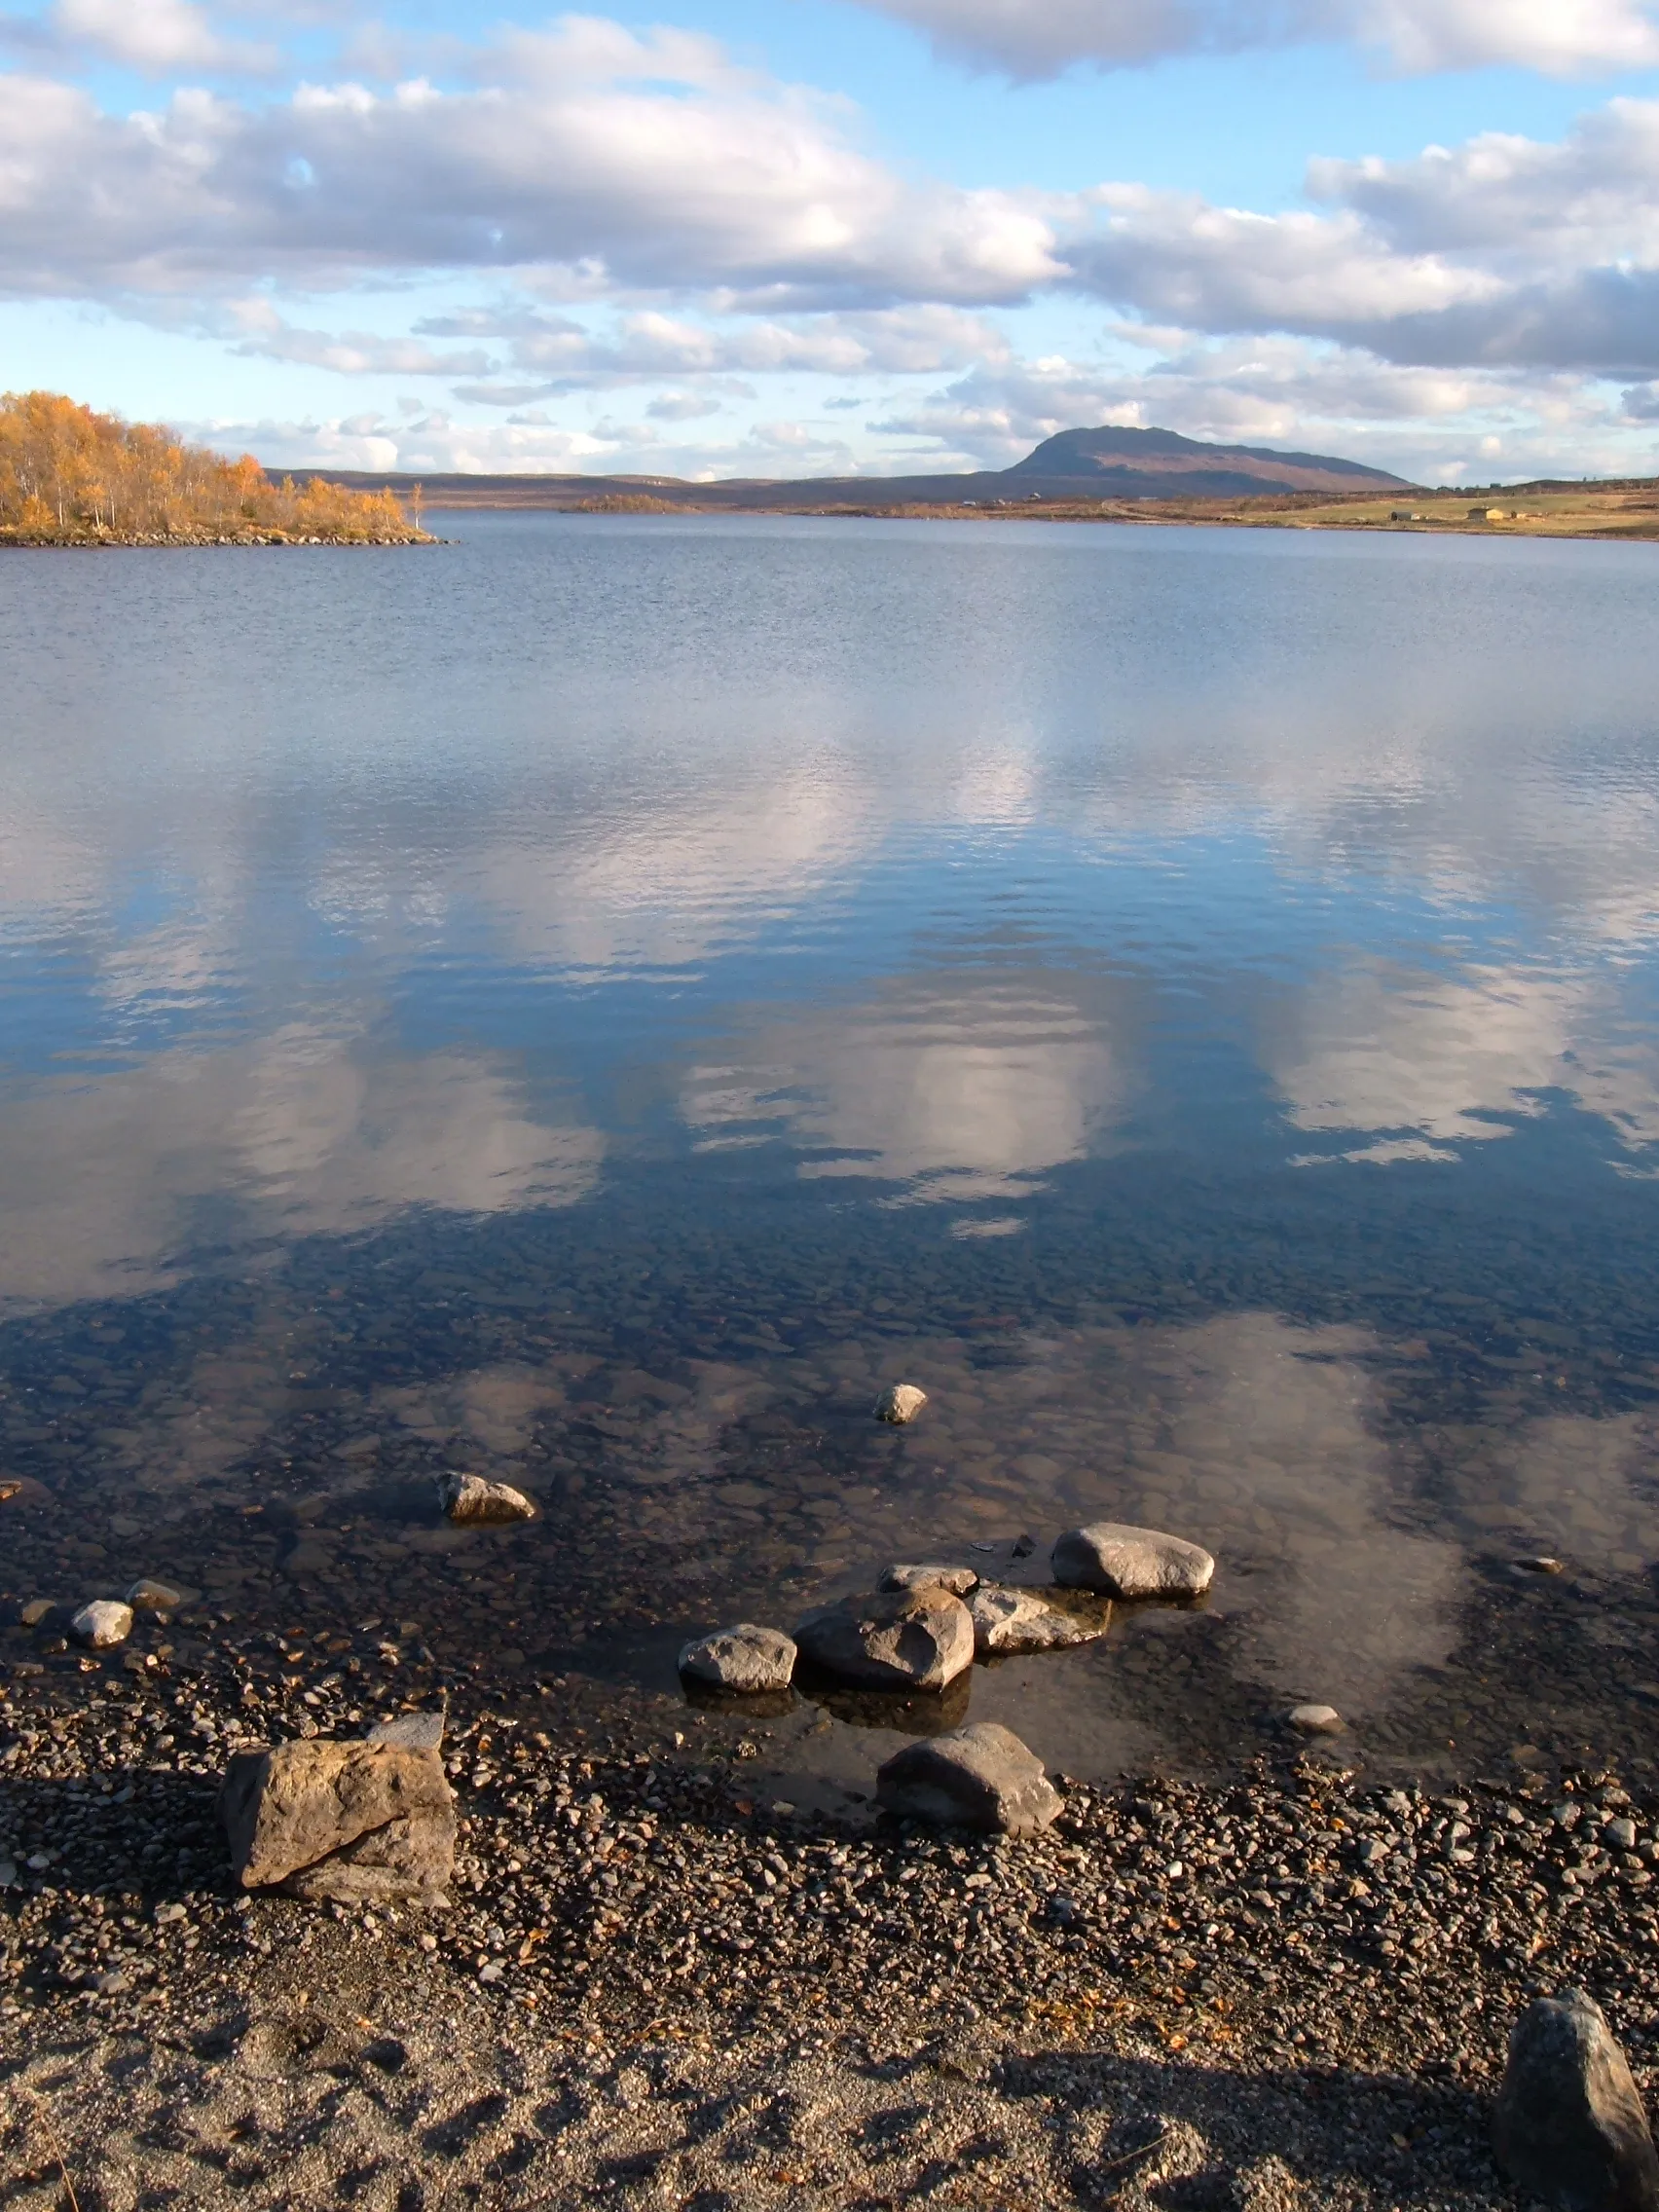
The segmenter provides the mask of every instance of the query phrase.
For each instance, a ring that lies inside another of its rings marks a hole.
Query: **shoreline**
[[[357,536],[287,535],[270,533],[236,536],[203,534],[143,535],[71,535],[22,537],[0,530],[0,551],[91,551],[94,550],[329,547],[356,549],[405,548],[445,543],[442,538],[424,533],[401,535]]]
[[[446,1751],[463,1822],[452,1909],[319,1907],[234,1890],[213,1801],[229,1749],[293,1734],[356,1735],[378,1716],[434,1703],[439,1684],[412,1624],[376,1624],[313,1649],[219,1619],[205,1642],[59,1673],[15,1668],[0,1706],[0,2149],[38,2175],[43,2207],[59,2182],[38,2118],[46,2112],[76,2189],[112,2207],[165,2187],[192,2205],[321,2206],[350,2192],[385,2212],[511,2193],[529,2201],[830,2206],[927,2202],[1028,2206],[1205,2202],[1252,2207],[1510,2204],[1485,2142],[1508,2025],[1530,1997],[1577,1980],[1601,2001],[1650,2093],[1659,2050],[1659,1789],[1517,1768],[1436,1792],[1387,1788],[1320,1747],[1267,1758],[1233,1780],[1057,1781],[1067,1805],[1047,1833],[1019,1843],[760,1801],[768,1723],[570,1676],[510,1698],[455,1678]]]

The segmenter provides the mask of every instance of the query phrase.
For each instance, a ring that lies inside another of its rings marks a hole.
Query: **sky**
[[[1659,472],[1659,0],[672,0],[646,14],[509,14],[423,0],[32,0],[0,14],[0,388],[48,387],[270,462],[399,469],[793,476],[1003,467],[1059,428],[1111,423],[1361,459],[1426,484]]]

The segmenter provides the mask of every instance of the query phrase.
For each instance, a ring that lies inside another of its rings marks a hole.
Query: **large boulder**
[[[1178,1537],[1133,1526],[1103,1522],[1071,1530],[1057,1539],[1051,1561],[1054,1582],[1060,1586],[1094,1591],[1119,1599],[1193,1598],[1208,1589],[1214,1570],[1214,1558],[1198,1546]]]
[[[1659,2166],[1644,2109],[1621,2049],[1598,2005],[1580,1988],[1568,1987],[1556,1998],[1537,2000],[1522,2013],[1511,2034],[1506,2070],[1494,2111],[1493,2141],[1499,2165],[1519,2189],[1567,2212],[1655,2212],[1659,2205]]]
[[[941,1689],[974,1663],[975,1643],[973,1621],[961,1600],[935,1584],[918,1590],[852,1597],[816,1609],[797,1625],[794,1638],[802,1656],[815,1668],[852,1686],[877,1690]]]
[[[877,1772],[877,1799],[882,1807],[896,1816],[1011,1835],[1032,1835],[1047,1827],[1062,1809],[1063,1799],[1049,1782],[1041,1762],[1013,1732],[996,1722],[977,1722],[944,1735],[912,1743],[889,1758]]]
[[[1068,1647],[1098,1639],[1106,1633],[1111,1617],[1111,1602],[1092,1599],[1063,1604],[1037,1590],[981,1583],[966,1601],[975,1630],[977,1654],[979,1658]]]
[[[780,1630],[746,1622],[685,1643],[679,1656],[679,1672],[689,1679],[717,1688],[751,1694],[789,1688],[796,1660],[795,1642]]]
[[[452,1877],[457,1817],[438,1750],[392,1741],[347,1741],[313,1738],[233,1755],[220,1791],[220,1810],[237,1877],[245,1889],[279,1886],[307,1898],[440,1898]]]

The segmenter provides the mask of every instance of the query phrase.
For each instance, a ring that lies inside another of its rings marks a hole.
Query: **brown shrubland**
[[[388,491],[363,494],[320,481],[273,483],[251,455],[232,462],[204,448],[186,446],[163,428],[97,413],[60,395],[40,391],[0,395],[0,541],[25,544],[322,538],[335,542],[416,541],[423,535]]]

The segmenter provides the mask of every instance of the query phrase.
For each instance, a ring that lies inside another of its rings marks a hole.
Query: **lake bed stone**
[[[69,1621],[69,1632],[78,1642],[92,1649],[114,1648],[128,1640],[133,1628],[133,1611],[129,1605],[122,1602],[105,1600],[92,1602],[82,1606]]]
[[[1344,1727],[1341,1714],[1332,1706],[1316,1703],[1304,1703],[1291,1709],[1286,1717],[1292,1727],[1304,1733],[1337,1733]]]
[[[927,1402],[927,1393],[916,1385],[904,1382],[887,1386],[880,1394],[873,1409],[875,1419],[894,1424],[904,1424],[909,1422]]]
[[[1189,1599],[1207,1591],[1214,1572],[1214,1558],[1198,1545],[1163,1532],[1124,1524],[1099,1522],[1066,1532],[1054,1544],[1051,1563],[1054,1582],[1063,1587],[1088,1589],[1120,1599]]]
[[[125,1603],[135,1612],[163,1613],[175,1610],[185,1603],[185,1593],[171,1586],[152,1578],[140,1578],[126,1592]]]
[[[536,1507],[524,1493],[513,1487],[471,1474],[450,1473],[439,1480],[439,1498],[448,1521],[457,1526],[487,1526],[528,1521],[535,1517]]]
[[[686,1643],[680,1653],[678,1665],[682,1675],[721,1689],[756,1693],[789,1689],[796,1660],[796,1643],[781,1630],[750,1623],[742,1623]]]
[[[920,1740],[905,1747],[882,1765],[877,1776],[877,1799],[882,1808],[897,1817],[1016,1836],[1036,1834],[1050,1825],[1063,1807],[1063,1799],[1048,1779],[1040,1761],[1013,1732],[996,1722],[977,1722],[945,1735]]]
[[[1517,2187],[1567,2212],[1659,2212],[1659,2162],[1643,2107],[1624,2055],[1599,2006],[1581,1989],[1569,1986],[1557,1997],[1537,2000],[1521,2014],[1511,2034],[1507,2065],[1493,2115],[1493,2143],[1499,2165]]]
[[[919,1590],[851,1597],[816,1609],[797,1625],[794,1635],[801,1655],[821,1671],[852,1686],[872,1689],[941,1689],[973,1664],[975,1653],[974,1626],[962,1600],[936,1585]]]

